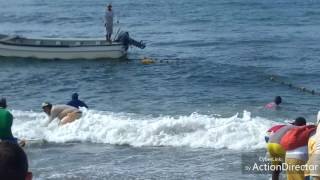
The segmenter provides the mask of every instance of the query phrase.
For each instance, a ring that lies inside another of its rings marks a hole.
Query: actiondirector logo
[[[245,170],[247,171],[262,172],[279,171],[313,171],[320,167],[317,165],[295,165],[284,163],[278,165],[266,164],[262,164],[254,163],[252,167],[250,166],[245,166]]]
[[[263,154],[250,153],[246,153],[241,155],[242,163],[242,173],[245,174],[268,174],[273,171],[286,171],[290,173],[292,172],[295,173],[299,171],[315,171],[320,168],[318,164],[316,165],[308,165],[304,163],[300,163],[299,161],[285,162],[279,158],[270,158]]]

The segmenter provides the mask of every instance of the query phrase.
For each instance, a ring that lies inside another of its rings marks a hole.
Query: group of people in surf
[[[267,135],[265,137],[268,158],[270,161],[270,166],[274,166],[268,169],[272,171],[272,180],[279,180],[280,172],[285,170],[288,180],[320,180],[320,126],[318,129],[317,127],[320,121],[320,110],[318,113],[316,124],[307,123],[305,118],[301,117],[297,117],[293,122],[286,124],[279,124],[272,127],[267,131]],[[265,107],[269,109],[272,108],[278,109],[282,101],[281,97],[277,96],[273,102],[266,105]]]
[[[70,123],[82,117],[82,112],[79,108],[81,107],[88,108],[88,107],[83,101],[79,100],[78,95],[77,93],[73,93],[72,96],[72,100],[65,104],[52,105],[52,104],[48,102],[44,102],[42,105],[42,109],[48,116],[48,120],[46,124],[44,125],[48,126],[53,120],[58,119],[59,121],[59,125],[63,125],[69,123]],[[0,140],[2,141],[6,141],[15,143],[19,143],[22,147],[26,143],[23,141],[18,141],[18,139],[13,136],[11,129],[12,123],[13,125],[13,115],[7,109],[7,102],[5,98],[1,98],[0,101]]]
[[[270,163],[275,168],[270,168],[272,171],[272,180],[279,180],[279,176],[284,166],[281,165],[286,164],[286,170],[287,180],[320,180],[320,128],[317,128],[320,121],[320,111],[319,111],[316,124],[307,124],[306,119],[302,117],[296,118],[293,122],[286,124],[279,124],[272,127],[268,130],[265,137],[266,145]],[[7,109],[7,103],[5,98],[0,98],[0,154],[0,174],[4,174],[6,179],[19,180],[17,179],[32,180],[32,173],[28,172],[28,163],[26,153],[19,147],[25,144],[20,142],[20,146],[18,144],[18,140],[12,135],[11,128],[13,120],[13,116]],[[78,98],[78,93],[73,93],[71,102],[61,105],[53,105],[50,103],[46,102],[42,104],[42,109],[48,116],[48,120],[47,125],[55,119],[58,119],[60,125],[70,123],[80,118],[82,114],[80,107],[89,108],[86,104]],[[282,101],[281,97],[277,96],[274,101],[266,105],[265,108],[270,109],[279,109]],[[7,169],[13,169],[16,171],[4,172]]]
[[[11,129],[13,122],[13,116],[7,109],[7,102],[5,98],[1,98],[0,101],[0,179],[9,180],[32,180],[32,173],[28,171],[28,160],[25,152],[21,147],[25,146],[25,141],[22,140],[18,141],[18,139],[13,136]],[[45,124],[47,125],[55,119],[58,119],[59,125],[63,125],[74,121],[80,118],[82,114],[80,107],[89,108],[83,101],[79,100],[77,93],[72,93],[72,100],[65,104],[57,105],[53,105],[48,102],[42,103],[42,109],[48,116],[48,122]]]

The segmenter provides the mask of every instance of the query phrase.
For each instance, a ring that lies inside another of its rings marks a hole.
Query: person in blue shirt
[[[73,93],[72,96],[72,100],[67,103],[67,105],[68,105],[72,106],[76,108],[83,107],[88,108],[88,106],[82,101],[78,99],[78,95],[79,96],[77,93]]]

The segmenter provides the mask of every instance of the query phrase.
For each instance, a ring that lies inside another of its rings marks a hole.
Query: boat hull
[[[0,56],[11,57],[31,58],[46,59],[92,59],[109,58],[116,59],[125,57],[127,54],[127,50],[124,45],[119,43],[107,45],[91,46],[83,46],[67,47],[63,47],[55,46],[57,47],[35,46],[30,46],[16,45],[0,43]]]

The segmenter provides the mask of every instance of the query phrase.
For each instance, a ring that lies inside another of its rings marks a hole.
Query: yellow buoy
[[[150,64],[156,63],[154,62],[156,61],[150,58],[144,57],[141,61],[142,64],[147,64],[145,65]]]

